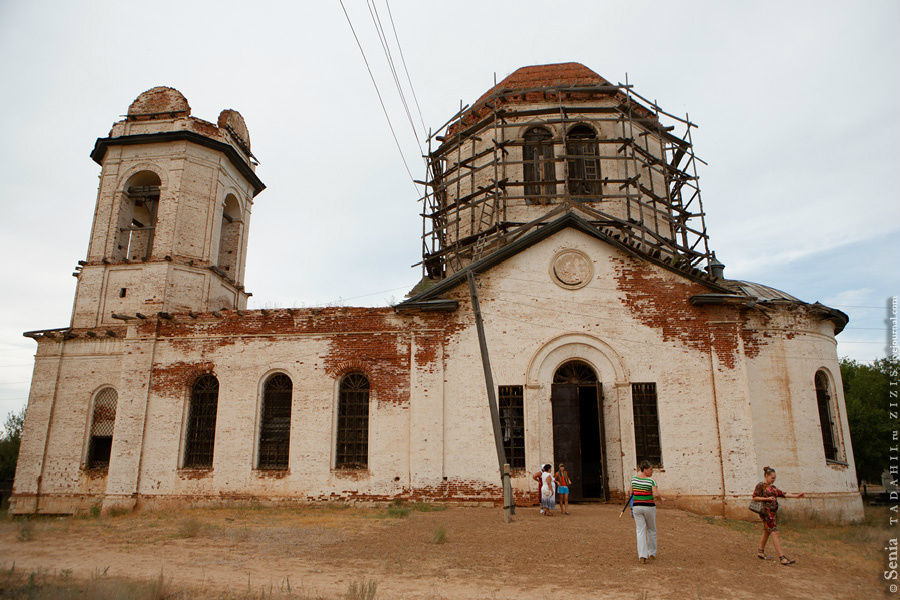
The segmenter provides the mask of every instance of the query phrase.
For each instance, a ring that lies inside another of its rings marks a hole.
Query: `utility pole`
[[[467,277],[478,336],[490,411],[502,485],[505,522],[509,523],[515,512],[515,508],[512,493],[510,477],[510,465],[508,464],[503,444],[498,406],[482,319],[473,271],[467,271]]]

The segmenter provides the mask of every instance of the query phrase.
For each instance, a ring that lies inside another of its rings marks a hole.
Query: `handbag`
[[[761,514],[764,512],[763,501],[753,500],[748,505],[749,510],[757,514]]]

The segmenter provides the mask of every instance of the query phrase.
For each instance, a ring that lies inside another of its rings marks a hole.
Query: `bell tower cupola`
[[[157,86],[139,95],[129,108],[126,117],[113,125],[108,137],[98,139],[90,157],[101,166],[100,181],[87,257],[78,266],[78,283],[72,319],[72,327],[93,327],[116,322],[118,317],[176,312],[245,308],[249,295],[243,285],[249,222],[254,197],[266,187],[255,174],[256,160],[251,152],[249,133],[241,113],[228,109],[222,111],[216,124],[193,117],[187,99],[176,89]]]

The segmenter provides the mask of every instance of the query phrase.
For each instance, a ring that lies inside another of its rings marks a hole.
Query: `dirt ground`
[[[376,600],[609,598],[613,599],[758,598],[762,590],[778,598],[885,598],[881,576],[887,515],[872,508],[866,525],[830,527],[788,522],[781,528],[786,552],[798,562],[789,568],[755,556],[760,524],[703,517],[672,509],[658,510],[659,552],[656,561],[642,566],[637,559],[633,520],[614,505],[574,505],[569,516],[540,517],[535,509],[519,509],[514,524],[504,524],[501,509],[462,507],[431,510],[422,505],[363,507],[332,505],[291,508],[232,507],[132,513],[122,516],[41,518],[29,521],[6,519],[0,521],[0,567],[85,578],[102,574],[139,580],[163,577],[179,589],[196,589],[196,597],[216,597],[212,590],[284,589],[287,584],[303,598],[345,598],[350,585],[366,580],[377,582]]]

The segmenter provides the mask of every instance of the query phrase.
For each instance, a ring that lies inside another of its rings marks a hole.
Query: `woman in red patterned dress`
[[[778,498],[804,498],[804,493],[794,494],[787,494],[783,492],[774,485],[776,474],[774,469],[767,466],[763,468],[765,481],[758,483],[754,491],[752,500],[763,502],[763,511],[760,515],[764,528],[758,551],[758,557],[764,560],[769,558],[765,553],[765,547],[771,534],[771,536],[781,564],[788,565],[795,563],[796,561],[785,556],[782,550],[780,542],[780,534],[777,528],[776,518],[778,507]]]

